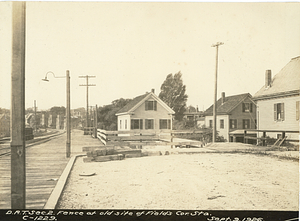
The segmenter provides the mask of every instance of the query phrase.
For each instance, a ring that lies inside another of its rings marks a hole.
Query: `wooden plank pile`
[[[122,148],[113,146],[100,146],[98,147],[83,147],[83,151],[86,152],[87,157],[83,158],[84,163],[85,162],[103,162],[115,160],[122,160],[126,158],[141,157],[142,155],[141,149]]]

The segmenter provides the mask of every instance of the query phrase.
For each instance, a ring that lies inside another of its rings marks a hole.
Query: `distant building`
[[[48,124],[49,114],[47,112],[43,112],[42,114],[41,112],[41,118],[40,122],[42,127],[45,128],[49,127],[48,126]]]
[[[56,129],[56,128],[57,122],[56,124],[57,120],[57,115],[53,114],[49,114],[48,121],[48,127],[53,128],[51,129]]]
[[[56,118],[56,129],[64,129],[65,128],[64,117],[63,115],[57,115]]]
[[[10,116],[7,114],[0,114],[0,135],[1,139],[3,137],[9,137],[10,135]]]
[[[255,94],[253,98],[257,103],[258,108],[257,110],[258,122],[258,126],[260,130],[278,130],[295,131],[299,131],[299,112],[300,90],[300,56],[299,56],[292,59],[283,69],[272,78],[271,70],[267,70],[265,74],[265,85]],[[299,134],[295,133],[285,134],[291,139],[299,139]],[[267,135],[275,138],[282,135],[279,133],[267,133]]]
[[[218,135],[224,137],[226,141],[235,142],[243,142],[243,138],[244,134],[243,129],[256,129],[256,105],[252,98],[252,96],[248,93],[230,96],[226,97],[224,92],[222,92],[222,96],[217,102],[216,130],[218,131]],[[213,128],[213,104],[204,112],[205,118],[205,123],[206,127]],[[252,136],[256,136],[255,132]]]
[[[142,134],[148,134],[150,133],[155,134],[163,132],[170,132],[172,128],[172,116],[175,112],[167,105],[155,94],[153,88],[152,91],[143,95],[139,96],[135,98],[116,113],[118,120],[118,131],[130,132]]]
[[[198,106],[197,108],[192,108],[192,109],[188,107],[187,109],[188,110],[183,113],[183,118],[185,121],[185,126],[188,127],[197,127],[195,126],[201,127],[203,123],[204,125],[204,120],[203,115],[204,117],[204,112],[198,110]]]

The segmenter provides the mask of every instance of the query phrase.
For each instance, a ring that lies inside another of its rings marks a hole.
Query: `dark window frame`
[[[284,103],[275,103],[274,106],[274,121],[284,121],[285,117],[284,116],[285,112],[284,114],[285,110],[284,112]]]
[[[139,130],[143,129],[143,119],[131,119],[131,128],[132,130],[137,129],[141,129]]]
[[[237,129],[238,126],[237,125],[238,121],[237,123],[237,119],[230,119],[230,129]]]
[[[220,119],[220,129],[224,129],[224,119]]]
[[[213,128],[213,120],[209,120],[209,128]]]
[[[154,119],[145,119],[145,130],[149,130],[154,129]]]
[[[153,100],[154,101],[151,100],[149,101],[145,101],[145,111],[149,111],[154,110],[152,111],[157,111],[157,101]]]
[[[171,120],[169,119],[160,119],[159,122],[159,128],[162,129],[171,129]]]
[[[250,123],[251,125],[250,119],[243,119],[243,129],[250,129],[251,127],[251,126]],[[248,127],[245,126],[248,125]]]
[[[250,102],[245,102],[244,104],[243,102],[242,108],[242,112],[251,113],[253,112],[253,104]]]

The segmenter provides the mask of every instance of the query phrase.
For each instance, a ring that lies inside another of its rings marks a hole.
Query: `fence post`
[[[247,138],[246,140],[247,133],[246,129],[245,131],[244,129],[244,143],[247,143]]]
[[[283,130],[282,135],[282,142],[283,140],[282,144],[286,143],[285,142],[284,140],[285,138],[285,132]]]
[[[263,146],[266,146],[266,138],[265,140],[266,136],[266,132],[264,130],[263,135]]]

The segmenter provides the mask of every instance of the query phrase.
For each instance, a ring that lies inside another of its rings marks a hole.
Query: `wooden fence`
[[[281,134],[281,138],[279,138],[278,137],[277,142],[279,141],[281,142],[279,146],[285,142],[285,141],[292,142],[299,142],[299,139],[288,139],[286,135],[286,134],[291,133],[298,133],[299,135],[299,131],[292,131],[274,130],[263,130],[247,129],[249,130],[244,130],[244,143],[247,143],[248,141],[248,139],[252,139],[261,140],[263,146],[266,146],[266,141],[272,138],[267,138],[267,133],[279,133]],[[262,135],[264,136],[260,137],[247,136],[247,131],[256,132],[258,133],[261,132],[264,134]]]
[[[148,132],[143,132],[139,133],[135,131],[108,131],[100,129],[97,129],[97,137],[105,146],[108,141],[117,142],[121,142],[130,146],[133,145],[137,146],[144,145],[149,145],[154,146],[159,145],[159,146],[163,145],[180,146],[203,146],[203,143],[208,143],[203,140],[194,140],[188,141],[190,140],[185,140],[174,142],[172,138],[188,135],[200,136],[207,133],[207,131],[172,131],[168,133],[166,132],[158,132],[154,133]],[[91,135],[95,138],[94,134]]]
[[[97,137],[105,146],[107,142],[107,131],[99,129],[97,129]]]

